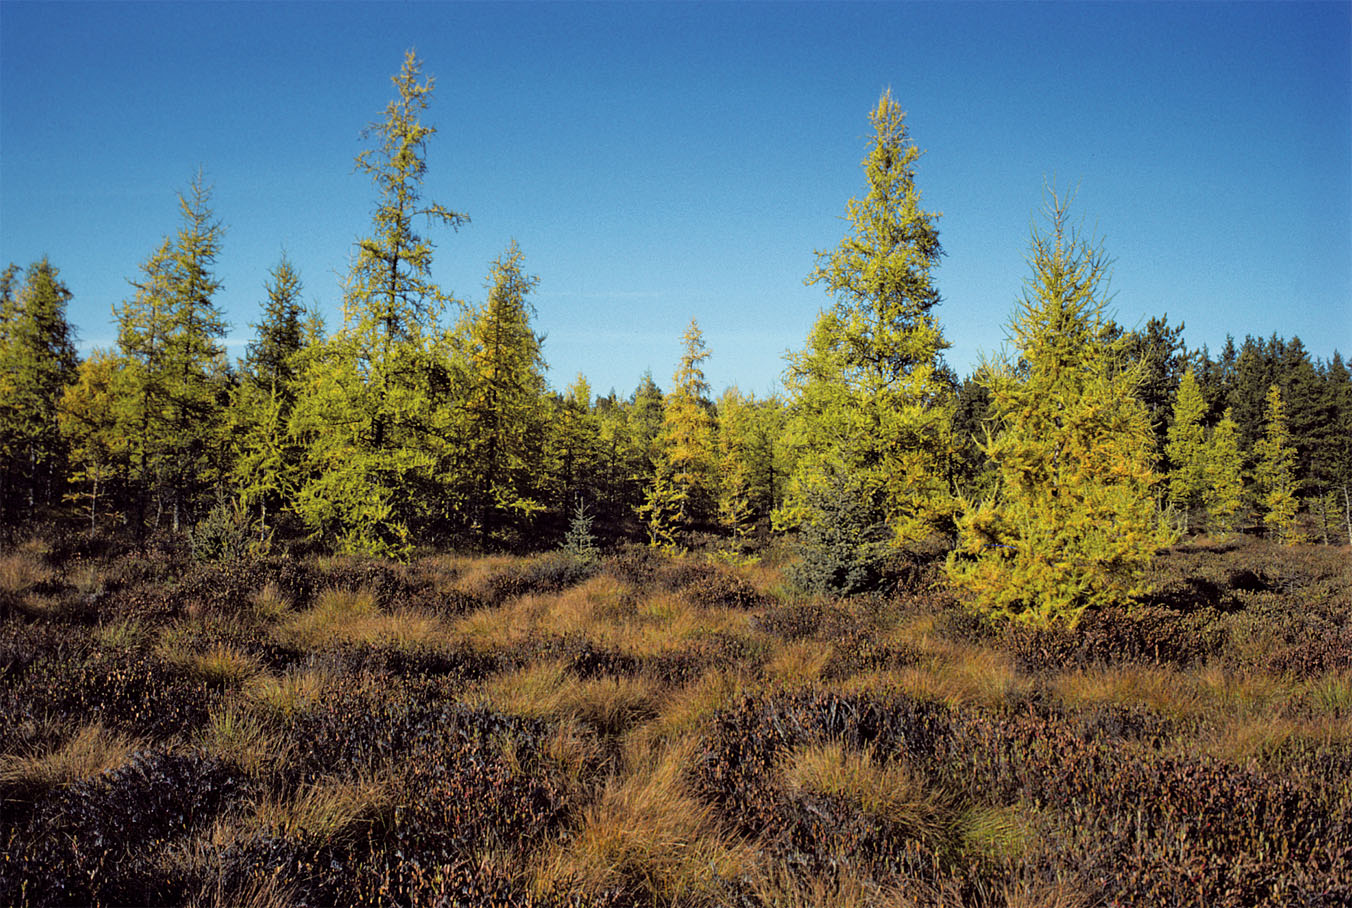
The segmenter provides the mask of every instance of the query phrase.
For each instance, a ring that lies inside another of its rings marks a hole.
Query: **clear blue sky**
[[[354,240],[368,228],[374,188],[351,168],[363,125],[380,116],[405,49],[414,45],[437,82],[426,196],[473,218],[459,233],[436,231],[436,279],[463,299],[482,300],[488,264],[515,238],[541,282],[535,300],[552,382],[561,388],[582,370],[597,391],[631,392],[645,368],[668,386],[685,323],[697,316],[713,354],[706,371],[712,384],[763,393],[776,387],[787,349],[800,346],[825,296],[803,284],[815,251],[839,242],[846,199],[860,191],[870,108],[889,86],[907,111],[912,137],[926,152],[917,172],[926,207],[942,212],[941,318],[960,374],[997,347],[1025,275],[1028,232],[1046,178],[1078,189],[1076,209],[1115,259],[1116,314],[1129,327],[1166,312],[1192,345],[1218,348],[1227,333],[1299,335],[1317,357],[1352,352],[1352,4],[527,4],[26,3],[0,2],[0,262],[50,257],[76,295],[70,312],[84,349],[114,341],[110,311],[161,237],[178,229],[175,196],[203,166],[228,232],[218,269],[234,354],[250,336],[268,271],[285,248],[302,273],[308,298],[338,320],[339,282]]]

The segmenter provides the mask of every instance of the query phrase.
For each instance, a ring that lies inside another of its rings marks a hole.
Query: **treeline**
[[[67,520],[98,531],[190,534],[200,550],[305,536],[334,549],[404,557],[418,545],[505,548],[553,545],[579,520],[607,540],[640,539],[672,548],[710,540],[732,557],[770,529],[793,532],[803,554],[797,577],[806,586],[848,591],[874,584],[891,556],[924,540],[948,539],[950,576],[994,611],[1039,621],[1132,594],[1144,560],[1180,533],[1262,531],[1289,541],[1352,539],[1352,381],[1339,354],[1317,362],[1295,338],[1230,340],[1219,354],[1186,348],[1182,328],[1160,318],[1126,331],[1106,311],[1107,256],[1071,224],[1065,200],[1050,195],[1046,227],[1032,236],[1029,277],[1010,324],[1011,350],[961,381],[946,364],[932,273],[942,254],[935,214],[921,209],[904,113],[888,93],[873,112],[864,197],[848,202],[849,233],[811,273],[832,295],[803,347],[789,357],[784,396],[759,399],[730,388],[714,400],[702,369],[709,352],[694,319],[684,337],[684,354],[665,392],[646,374],[629,396],[596,396],[582,375],[562,393],[548,389],[531,297],[537,283],[515,243],[490,265],[483,303],[458,301],[431,280],[432,244],[417,231],[423,219],[458,229],[468,217],[423,198],[431,84],[410,52],[394,81],[397,91],[356,162],[377,189],[370,233],[358,242],[344,289],[342,323],[331,330],[304,304],[302,278],[284,256],[271,271],[253,340],[238,363],[227,359],[215,266],[225,236],[200,173],[181,199],[180,224],[141,264],[130,297],[115,309],[118,346],[78,359],[65,313],[72,294],[48,261],[4,271],[0,288],[0,512],[8,529]]]

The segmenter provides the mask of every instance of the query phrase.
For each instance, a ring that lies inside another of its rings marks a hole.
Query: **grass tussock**
[[[60,746],[42,754],[0,756],[0,786],[25,791],[45,791],[95,776],[124,764],[136,746],[133,740],[96,724],[82,728]]]
[[[321,701],[329,684],[329,679],[324,672],[313,669],[294,669],[278,677],[266,674],[254,677],[245,688],[244,695],[250,701],[277,718],[286,719],[309,710]]]
[[[54,579],[55,573],[45,562],[40,551],[35,551],[30,548],[20,548],[0,555],[0,595],[8,595],[16,598],[23,597],[35,588],[49,583]]]
[[[279,626],[275,633],[281,643],[303,650],[321,650],[345,644],[370,644],[408,650],[436,646],[446,640],[440,620],[432,615],[409,609],[382,610],[378,604],[375,594],[369,590],[330,589],[319,594],[312,606]]]
[[[251,828],[264,834],[294,838],[321,844],[349,841],[360,832],[385,819],[394,806],[396,789],[390,780],[375,778],[344,779],[328,778],[308,784],[287,798],[266,798],[258,802],[248,824]]]
[[[247,773],[258,775],[268,770],[283,766],[294,749],[293,742],[275,732],[251,710],[238,701],[231,701],[213,710],[203,733],[203,743],[207,750],[239,767]]]
[[[510,715],[580,722],[604,734],[619,734],[633,725],[656,714],[659,695],[656,683],[649,679],[638,677],[604,677],[580,679],[569,673],[563,663],[555,661],[534,664],[519,671],[496,676],[484,684],[480,690],[481,704],[496,711]]]
[[[841,800],[867,816],[905,828],[916,839],[932,838],[943,829],[940,808],[920,781],[905,765],[897,761],[887,762],[877,759],[872,749],[856,750],[848,748],[839,740],[797,748],[787,759],[782,772],[782,783],[790,793],[819,795]]]
[[[716,905],[730,881],[747,873],[755,864],[755,849],[726,835],[711,810],[690,793],[684,775],[694,753],[693,741],[671,743],[607,782],[596,801],[585,810],[578,828],[566,843],[554,848],[544,858],[536,874],[536,893],[548,897],[571,893],[594,897],[607,892],[651,895],[661,904]]]
[[[1142,707],[1165,716],[1186,718],[1200,715],[1205,709],[1207,700],[1197,677],[1168,667],[1145,665],[1126,665],[1122,666],[1102,666],[1078,670],[1061,675],[1053,681],[1053,687],[1063,702],[1073,707],[1100,706]]]

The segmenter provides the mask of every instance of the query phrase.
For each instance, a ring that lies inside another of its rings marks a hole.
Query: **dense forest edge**
[[[287,550],[361,553],[405,559],[417,551],[528,551],[556,547],[578,518],[606,545],[641,539],[669,550],[700,549],[735,561],[775,534],[790,533],[801,545],[809,587],[851,593],[877,584],[888,560],[917,546],[950,549],[948,576],[990,612],[1036,621],[1073,618],[1089,605],[1127,600],[1154,551],[1192,533],[1259,533],[1286,542],[1352,540],[1352,381],[1340,354],[1313,361],[1298,338],[1230,339],[1219,353],[1191,349],[1165,315],[1128,331],[1108,311],[1109,257],[1095,239],[1079,234],[1067,200],[1048,189],[1044,223],[1030,239],[1030,274],[1008,325],[1011,349],[961,380],[946,364],[932,271],[942,257],[936,215],[921,209],[904,113],[888,92],[872,113],[864,195],[846,206],[850,231],[836,249],[820,252],[809,278],[831,296],[802,349],[789,354],[784,394],[760,399],[731,387],[713,400],[701,366],[710,354],[695,319],[684,336],[684,353],[665,392],[646,374],[628,397],[595,395],[583,375],[561,393],[548,388],[530,296],[537,283],[514,242],[490,267],[484,303],[458,301],[431,280],[432,243],[416,231],[419,223],[459,229],[469,217],[422,197],[432,83],[409,52],[383,118],[369,125],[356,164],[378,190],[369,234],[354,246],[340,326],[330,330],[304,304],[302,279],[284,256],[272,269],[254,338],[241,361],[228,361],[213,267],[225,239],[201,173],[181,197],[181,225],[140,265],[131,296],[115,309],[117,347],[78,358],[65,312],[72,295],[48,260],[0,274],[0,518],[11,544],[31,529],[84,524],[91,536],[183,537],[203,559]]]
[[[225,238],[202,173],[181,196],[180,224],[143,262],[116,317],[117,348],[77,355],[60,271],[46,260],[0,273],[0,897],[2,905],[891,906],[1340,906],[1352,899],[1352,380],[1340,354],[1314,360],[1298,338],[1230,338],[1220,352],[1192,348],[1164,315],[1125,329],[1109,311],[1109,256],[1050,187],[1029,247],[1030,272],[1008,323],[1009,349],[961,379],[947,364],[933,271],[942,257],[937,215],[922,209],[905,115],[889,91],[871,112],[864,192],[846,206],[847,234],[807,275],[831,300],[787,364],[782,395],[713,394],[702,369],[711,353],[694,318],[667,390],[645,374],[629,396],[595,394],[582,374],[562,393],[547,386],[524,252],[514,243],[489,265],[484,302],[458,300],[431,280],[432,244],[417,227],[465,228],[469,217],[423,197],[433,82],[410,51],[356,164],[377,189],[369,235],[356,243],[337,327],[306,308],[301,275],[284,256],[271,271],[252,343],[231,363],[213,268]]]

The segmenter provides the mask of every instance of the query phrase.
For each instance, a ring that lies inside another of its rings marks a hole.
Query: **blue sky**
[[[1219,347],[1226,334],[1300,336],[1315,356],[1352,352],[1352,4],[698,4],[32,3],[0,2],[0,263],[49,256],[76,295],[70,313],[84,348],[113,342],[111,307],[129,295],[127,280],[179,220],[175,197],[203,167],[227,232],[218,268],[234,354],[250,336],[268,271],[284,248],[303,275],[307,298],[338,320],[339,284],[354,240],[367,230],[375,195],[368,179],[351,170],[362,127],[381,114],[406,47],[415,46],[436,83],[426,196],[472,217],[458,233],[436,229],[436,279],[462,299],[482,301],[488,265],[515,237],[540,285],[534,300],[555,387],[584,371],[597,391],[630,392],[646,368],[666,387],[687,322],[698,317],[713,355],[705,370],[716,391],[731,383],[761,394],[777,387],[785,351],[801,345],[825,295],[804,283],[817,251],[840,241],[845,200],[861,191],[869,109],[889,86],[907,112],[912,137],[925,152],[917,172],[926,207],[941,212],[940,316],[960,374],[998,346],[1025,276],[1028,233],[1046,179],[1078,190],[1074,209],[1116,260],[1114,310],[1128,327],[1165,312],[1193,346]]]

